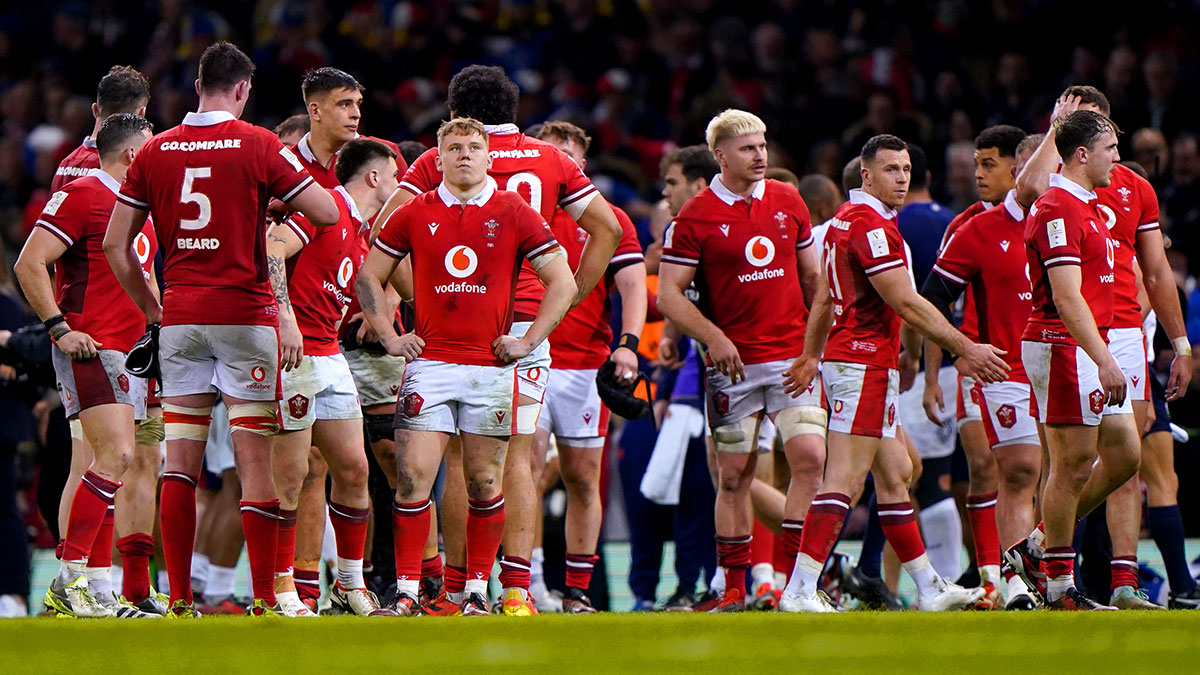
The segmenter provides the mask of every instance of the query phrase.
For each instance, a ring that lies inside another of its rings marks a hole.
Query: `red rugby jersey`
[[[35,225],[52,234],[66,245],[67,249],[55,263],[56,301],[71,328],[88,334],[104,348],[128,352],[145,331],[145,316],[121,286],[110,266],[102,246],[120,185],[112,176],[96,168],[89,175],[70,182],[52,196]],[[132,243],[145,277],[151,278],[157,245],[153,225],[148,219]]]
[[[226,111],[187,113],[182,124],[157,135],[144,145],[131,166],[118,198],[133,207],[151,212],[164,253],[163,325],[190,324],[213,325],[277,325],[278,308],[270,287],[265,250],[266,206],[272,196],[287,202],[314,181],[297,158],[272,132],[239,120]]]
[[[309,142],[310,134],[306,133],[292,149],[304,167],[319,185],[331,190],[340,185],[335,172],[337,158],[340,153],[335,153],[327,166],[322,165],[317,159],[312,151]],[[397,144],[383,139],[367,136],[360,137],[380,142],[386,145],[396,153],[396,159],[400,176],[404,175],[408,168],[407,163],[401,155]]]
[[[968,286],[967,296],[974,298],[974,306],[984,309],[978,316],[978,340],[995,346],[1006,351],[1005,359],[1011,370],[1009,378],[1014,381],[1028,383],[1021,358],[1020,340],[1031,311],[1032,295],[1024,243],[1025,215],[1015,197],[1015,191],[1010,191],[1002,204],[980,213],[963,224],[945,243],[933,271],[952,282]]]
[[[1137,298],[1136,265],[1136,237],[1139,232],[1159,229],[1159,210],[1157,196],[1148,181],[1126,166],[1118,164],[1113,166],[1112,181],[1109,186],[1096,189],[1097,207],[1104,217],[1113,241],[1115,256],[1115,277],[1112,328],[1140,328],[1142,324],[1141,308]]]
[[[755,187],[749,203],[729,190],[717,175],[706,189],[688,201],[669,227],[664,237],[662,261],[696,268],[695,284],[701,294],[701,312],[728,336],[745,365],[798,357],[802,351],[807,315],[797,268],[797,252],[814,244],[809,211],[796,189],[776,180],[761,180]]]
[[[942,249],[957,230],[970,219],[993,207],[992,203],[981,200],[970,205],[950,222],[944,234],[941,246]],[[972,340],[978,340],[977,315],[973,294],[968,293],[965,297],[962,310],[963,314],[961,325],[958,330]]]
[[[1029,321],[1022,336],[1023,340],[1077,345],[1078,343],[1064,325],[1053,302],[1053,293],[1047,274],[1048,268],[1060,265],[1078,265],[1081,269],[1081,292],[1102,335],[1112,326],[1113,312],[1115,247],[1097,205],[1096,195],[1059,174],[1051,174],[1050,188],[1038,198],[1030,209],[1024,232],[1032,291],[1032,308]]]
[[[522,264],[559,246],[544,220],[515,193],[496,190],[490,183],[479,193],[463,204],[443,186],[414,198],[390,215],[373,246],[396,259],[412,256],[417,334],[425,341],[422,358],[458,364],[497,366],[506,365],[492,353],[492,341],[510,330],[518,272]]]
[[[100,160],[95,140],[89,136],[84,138],[81,144],[60,162],[52,179],[50,187],[51,192],[57,192],[64,186],[72,181],[88,175],[91,170],[100,168]]]
[[[298,253],[287,260],[288,291],[301,335],[305,354],[323,356],[338,354],[338,323],[351,300],[353,288],[351,284],[362,259],[360,233],[363,223],[356,205],[344,188],[338,186],[330,191],[339,209],[339,221],[331,227],[317,229],[301,214],[293,214],[284,223],[297,234],[304,246]]]

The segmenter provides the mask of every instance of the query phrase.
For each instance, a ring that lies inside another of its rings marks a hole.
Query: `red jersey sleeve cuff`
[[[894,259],[896,260],[887,261],[874,266],[864,269],[864,272],[868,277],[894,268],[903,267],[905,263],[903,259]]]
[[[1057,256],[1057,257],[1046,259],[1043,264],[1047,268],[1063,265],[1081,265],[1081,258],[1074,256]]]
[[[699,258],[693,258],[676,254],[669,254],[663,253],[661,257],[662,261],[676,264],[694,267],[698,266],[699,262]]]
[[[417,186],[407,181],[403,180],[399,182],[398,187],[408,192],[414,196],[418,196],[424,192],[417,187]]]
[[[961,277],[946,270],[939,265],[935,264],[932,270],[941,276],[951,281],[963,286],[968,285],[969,282]]]
[[[69,247],[74,244],[74,240],[68,235],[56,226],[44,220],[38,219],[34,225],[42,228],[60,240]]]
[[[811,234],[808,238],[803,241],[797,243],[796,248],[797,250],[801,250],[807,248],[815,243],[815,238]]]
[[[527,259],[531,260],[551,250],[558,245],[557,239],[551,239],[534,248],[524,255]]]
[[[381,240],[377,238],[373,245],[386,254],[398,260],[402,260],[407,254],[407,252],[403,252],[389,246]]]
[[[304,245],[308,245],[311,241],[309,234],[293,218],[288,218],[285,222],[292,231],[300,238]]]
[[[118,191],[117,198],[127,205],[142,210],[148,210],[149,206],[148,202],[141,201]]]
[[[315,180],[310,174],[306,178],[279,199],[285,203],[289,202],[304,189]]]
[[[1138,225],[1137,232],[1151,231],[1160,229],[1160,225],[1158,221],[1154,221]]]

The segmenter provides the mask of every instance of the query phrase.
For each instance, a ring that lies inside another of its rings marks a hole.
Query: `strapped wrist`
[[[625,333],[621,335],[618,345],[618,348],[624,347],[636,354],[638,350],[639,342],[639,338],[631,333]]]
[[[1172,339],[1171,344],[1177,356],[1192,356],[1192,352],[1190,340],[1186,336],[1183,336]]]

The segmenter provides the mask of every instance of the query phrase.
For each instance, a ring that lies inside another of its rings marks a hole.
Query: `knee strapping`
[[[785,442],[795,437],[806,434],[815,434],[825,439],[826,434],[828,417],[826,411],[818,406],[801,406],[782,409],[776,416],[775,423]]]
[[[211,421],[212,406],[196,407],[187,407],[165,402],[162,402],[164,429],[164,438],[169,441],[174,440],[186,440],[207,441],[209,428]]]
[[[269,436],[279,432],[278,407],[274,402],[246,402],[232,405],[228,407],[231,432],[242,431],[253,433],[262,436]]]
[[[516,412],[517,428],[520,433],[533,433],[536,429],[542,407],[542,403],[531,403],[518,406]]]
[[[364,413],[364,420],[369,440],[372,444],[384,440],[394,440],[394,416],[389,414]]]
[[[751,416],[735,422],[720,426],[712,429],[712,436],[715,443],[717,452],[740,454],[750,453],[756,449],[758,419]]]
[[[159,416],[148,417],[138,424],[135,434],[135,443],[139,445],[156,446],[165,439],[165,426],[163,417]]]

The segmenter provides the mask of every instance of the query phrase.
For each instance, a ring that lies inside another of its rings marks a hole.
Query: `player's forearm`
[[[820,289],[820,267],[819,257],[814,246],[810,246],[797,252],[797,272],[805,306],[810,310],[818,297]]]
[[[924,350],[924,356],[925,378],[926,382],[936,382],[938,378],[938,372],[940,369],[943,356],[943,349],[931,340],[926,339],[923,346]]]
[[[401,262],[393,273],[389,278],[389,291],[394,291],[397,297],[398,301],[412,303],[414,299],[414,293],[411,266],[407,260]]]
[[[119,251],[110,251],[106,245],[105,252],[114,274],[121,286],[145,315],[149,321],[157,321],[161,319],[161,306],[149,282],[142,273],[142,269],[132,249],[127,247]]]
[[[292,316],[292,309],[289,294],[285,260],[275,251],[270,250],[272,245],[268,244],[268,255],[267,255],[269,278],[272,289],[280,310],[281,314]]]
[[[1049,187],[1049,176],[1055,172],[1060,160],[1055,143],[1056,132],[1052,124],[1045,136],[1016,179],[1017,199],[1020,204],[1026,207],[1030,206]]]
[[[1054,289],[1053,301],[1063,323],[1074,339],[1097,365],[1112,357],[1104,340],[1100,334],[1090,309],[1082,295],[1077,289]]]
[[[810,310],[804,341],[804,354],[817,358],[820,358],[823,353],[828,336],[833,323],[833,306],[832,299],[826,289],[823,295],[818,295]]]
[[[53,284],[49,274],[48,262],[39,260],[30,260],[23,256],[17,260],[14,266],[14,272],[29,304],[42,321],[62,313],[54,298]]]
[[[574,276],[577,287],[577,292],[572,304],[574,306],[590,293],[605,273],[620,240],[622,231],[619,223],[610,206],[602,198],[598,197],[592,200],[578,220],[579,226],[587,232],[589,236],[582,252],[580,260]]]
[[[908,294],[897,310],[903,320],[937,344],[954,354],[962,354],[970,341],[949,323],[943,315],[930,303],[914,291]]]
[[[549,279],[536,316],[523,337],[531,346],[541,344],[561,321],[563,317],[571,307],[571,303],[576,293],[576,286],[572,277],[565,275]]]
[[[723,334],[721,330],[704,316],[695,305],[688,300],[678,288],[666,284],[660,285],[657,305],[660,312],[681,332],[706,344],[710,344]]]
[[[640,338],[645,322],[648,306],[646,287],[646,274],[645,265],[639,262],[627,266],[618,271],[614,278],[615,284],[621,299],[621,334],[631,334]]]
[[[1160,264],[1144,271],[1143,279],[1150,306],[1154,311],[1159,322],[1171,340],[1186,336],[1186,330],[1173,273],[1170,269],[1164,255]]]
[[[372,328],[380,338],[397,336],[393,325],[395,310],[387,299],[382,280],[372,275],[364,269],[360,271],[355,286],[356,295],[362,309],[363,314]]]
[[[901,344],[903,348],[914,360],[922,354],[923,339],[923,335],[912,326],[906,322],[901,325]]]

